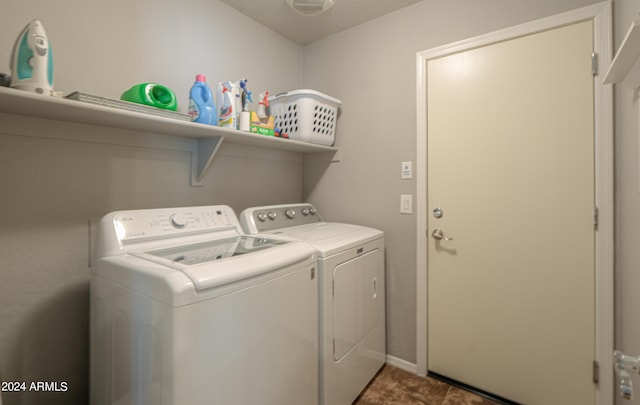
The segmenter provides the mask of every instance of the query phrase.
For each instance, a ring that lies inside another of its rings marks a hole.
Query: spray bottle
[[[267,118],[271,116],[270,112],[269,97],[269,91],[265,91],[264,96],[265,113],[267,117]]]
[[[240,103],[240,110],[238,124],[239,129],[243,131],[250,131],[250,113],[248,107],[248,102],[252,102],[252,92],[247,90],[246,84],[248,80],[244,79],[241,79],[238,84],[240,89],[239,93]]]
[[[235,96],[232,94],[234,86],[232,82],[224,82],[219,84],[219,91],[221,95],[219,118],[219,127],[236,128]]]
[[[259,98],[260,98],[259,103],[259,105],[257,113],[258,118],[263,122],[266,122],[270,115],[269,101],[268,98],[269,92],[267,91],[263,93],[260,93]]]

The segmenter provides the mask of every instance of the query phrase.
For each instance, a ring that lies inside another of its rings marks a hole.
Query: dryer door
[[[335,361],[339,361],[343,357],[367,335],[381,320],[382,313],[380,309],[384,299],[383,284],[378,288],[379,283],[385,283],[380,278],[383,274],[381,267],[381,250],[375,249],[336,266],[333,272],[333,325],[334,339],[333,356]]]

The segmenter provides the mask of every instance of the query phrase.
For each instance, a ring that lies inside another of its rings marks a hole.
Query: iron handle
[[[445,236],[443,231],[439,229],[434,229],[432,233],[431,234],[432,237],[437,240],[441,240],[448,241],[453,240],[453,238],[447,237]]]

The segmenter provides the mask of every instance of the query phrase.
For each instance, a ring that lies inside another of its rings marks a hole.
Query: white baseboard
[[[405,360],[386,354],[386,363],[390,365],[394,366],[411,373],[416,374],[417,372],[417,365],[409,362]]]

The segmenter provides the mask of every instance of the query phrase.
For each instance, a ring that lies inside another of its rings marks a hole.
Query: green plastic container
[[[177,110],[177,99],[174,92],[166,86],[154,83],[141,83],[133,86],[121,95],[121,100],[142,104],[163,109],[175,111]]]

